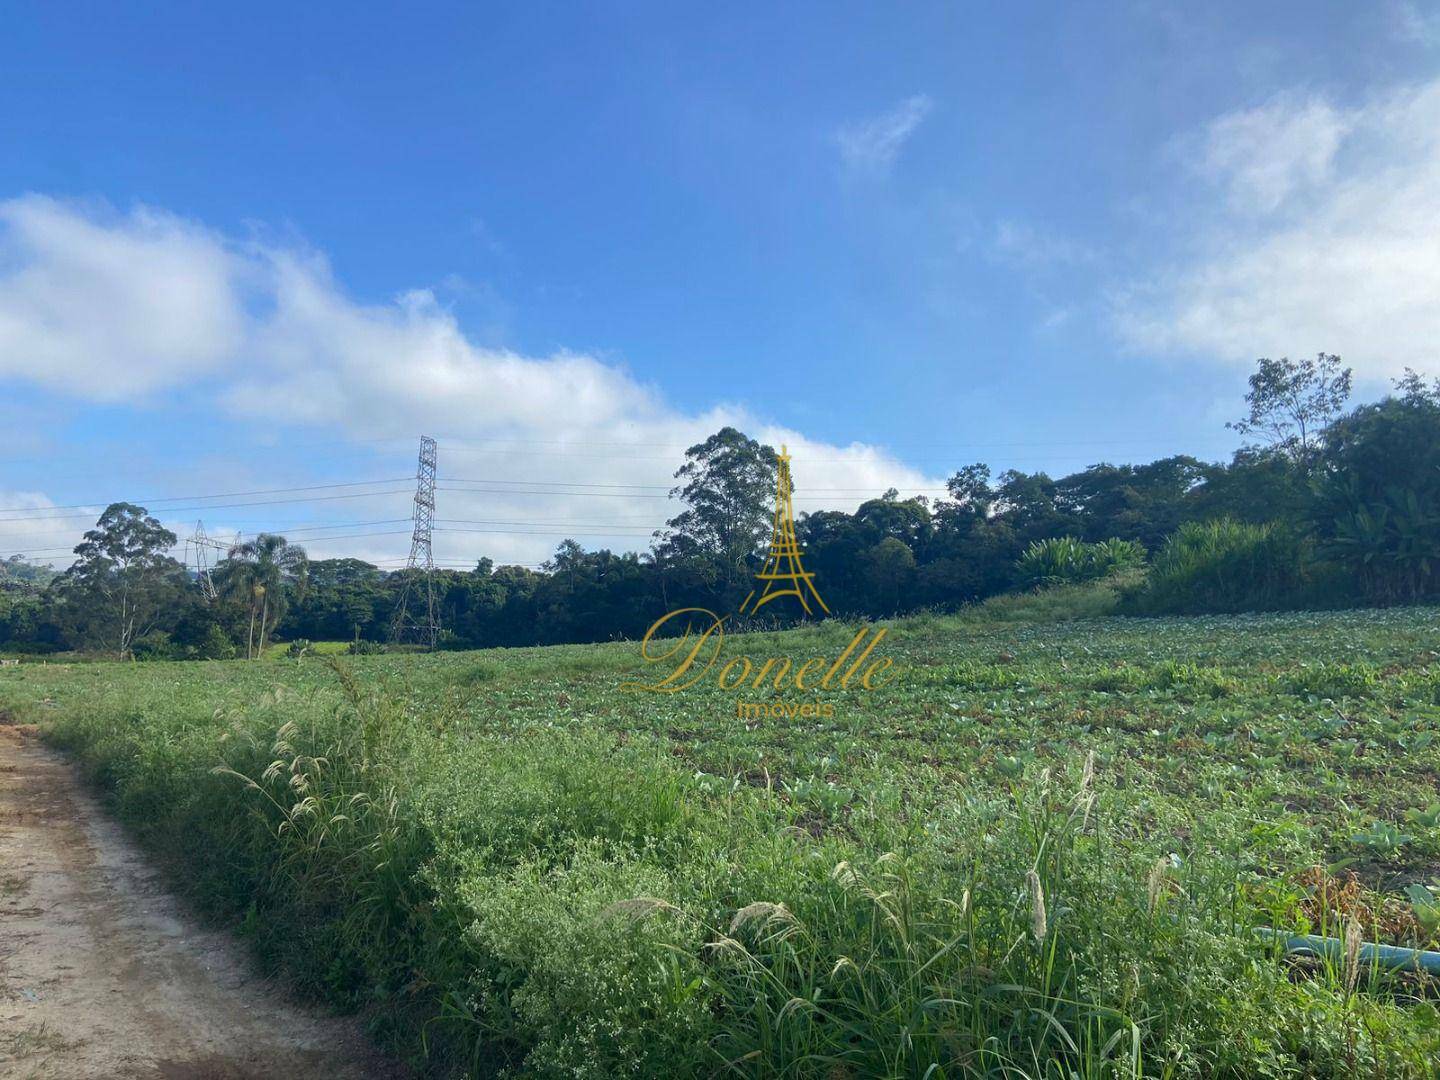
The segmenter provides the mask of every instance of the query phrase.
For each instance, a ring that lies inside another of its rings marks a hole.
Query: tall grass
[[[633,1076],[1112,1078],[1301,1075],[1423,1076],[1440,1039],[1429,1013],[1379,1012],[1343,986],[1292,984],[1249,932],[1240,836],[1219,823],[1193,822],[1184,852],[1129,827],[1095,758],[1079,756],[1060,772],[1032,767],[1005,794],[958,801],[924,818],[857,800],[825,828],[798,827],[774,784],[706,787],[652,741],[600,734],[565,719],[517,734],[467,722],[461,693],[419,709],[402,684],[358,684],[338,663],[335,692],[301,700],[281,692],[215,717],[145,714],[76,700],[49,723],[52,737],[83,759],[142,837],[172,862],[204,906],[242,925],[264,955],[307,990],[369,1013],[378,1031],[438,1074],[598,1077]]]
[[[1131,609],[1150,614],[1259,611],[1301,606],[1314,596],[1317,572],[1310,543],[1279,524],[1250,524],[1227,519],[1183,524],[1152,559],[1145,587],[1132,598]]]
[[[936,618],[937,625],[1030,623],[1041,624],[1070,620],[1098,618],[1115,614],[1126,591],[1138,588],[1144,571],[1131,569],[1100,580],[1074,584],[1051,585],[1028,592],[1000,595],[963,609],[953,619]],[[924,616],[907,619],[907,626],[919,623]]]
[[[1100,579],[1128,569],[1144,565],[1146,554],[1144,546],[1136,542],[1113,538],[1097,543],[1085,543],[1073,537],[1063,536],[1032,542],[1016,563],[1018,584],[1028,587],[1078,583]]]

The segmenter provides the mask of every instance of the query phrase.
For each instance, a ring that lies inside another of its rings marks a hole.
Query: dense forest
[[[1009,591],[1125,573],[1124,606],[1133,613],[1208,612],[1399,603],[1440,597],[1440,387],[1409,371],[1382,400],[1350,408],[1351,376],[1334,355],[1310,360],[1262,360],[1249,380],[1248,415],[1232,424],[1247,443],[1224,465],[1178,455],[1139,465],[1098,464],[1061,478],[969,464],[948,479],[946,498],[900,498],[892,491],[849,512],[822,511],[799,516],[797,533],[832,615],[881,617],[920,609],[950,609]],[[0,561],[0,649],[13,652],[85,651],[143,658],[217,658],[260,655],[271,642],[350,641],[359,652],[386,640],[403,577],[355,559],[308,560],[302,548],[270,533],[238,546],[213,570],[213,599],[171,554],[178,539],[142,507],[118,502],[106,508],[63,573],[15,557]],[[481,559],[472,571],[436,571],[444,648],[524,645],[639,637],[660,613],[687,605],[734,612],[745,596],[769,539],[777,465],[774,449],[728,427],[688,450],[676,474],[681,511],[643,554],[591,551],[565,540],[539,572]]]

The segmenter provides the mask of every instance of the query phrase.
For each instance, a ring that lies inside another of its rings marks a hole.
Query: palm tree
[[[232,566],[227,574],[229,590],[244,599],[249,609],[249,628],[247,638],[247,660],[263,655],[269,634],[283,615],[289,590],[303,593],[308,577],[308,560],[304,549],[275,534],[262,533],[253,540],[233,546],[227,557]],[[256,631],[258,618],[258,648]]]

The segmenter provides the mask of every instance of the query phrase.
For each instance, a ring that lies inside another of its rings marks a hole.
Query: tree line
[[[941,498],[901,498],[893,490],[850,511],[800,514],[795,525],[806,559],[833,615],[882,617],[923,609],[949,610],[1009,591],[1128,572],[1124,608],[1137,613],[1221,611],[1410,602],[1440,597],[1440,387],[1409,371],[1382,400],[1348,408],[1352,378],[1337,356],[1323,354],[1312,360],[1261,360],[1249,381],[1248,414],[1230,425],[1248,440],[1228,463],[1208,463],[1181,454],[1138,465],[1097,464],[1063,477],[969,464],[954,471]],[[362,652],[385,641],[404,576],[352,558],[309,560],[301,547],[274,533],[237,546],[212,570],[213,599],[170,553],[178,538],[142,507],[120,502],[106,508],[62,574],[15,557],[0,562],[0,648],[12,651],[80,650],[146,658],[257,657],[274,641],[349,641]],[[673,492],[683,507],[644,553],[591,550],[566,539],[539,571],[481,559],[471,571],[435,571],[444,647],[516,646],[638,637],[664,611],[693,606],[734,613],[749,590],[769,539],[778,461],[773,449],[728,426],[686,451]]]

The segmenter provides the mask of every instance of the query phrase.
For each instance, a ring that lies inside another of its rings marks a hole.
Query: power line
[[[257,506],[304,504],[410,493],[405,489],[392,489],[381,492],[368,492],[298,499],[254,500],[237,503],[212,503],[181,507],[160,508],[156,513],[169,515],[182,512]],[[530,489],[515,488],[499,491],[483,489],[451,488],[447,486],[435,490],[461,492],[471,494],[494,494],[536,496],[640,498],[674,501],[678,497],[656,494]],[[552,525],[621,531],[637,528],[649,531],[664,525],[578,523],[489,521],[484,519],[447,519],[458,522],[481,524]],[[91,521],[93,516],[87,514],[43,515],[0,517],[0,524],[34,522],[45,523],[76,520]],[[822,496],[796,494],[795,502],[827,503],[833,500]],[[347,523],[329,526],[311,526],[311,530],[350,527]],[[408,519],[384,519],[373,524],[397,523]],[[285,522],[261,531],[274,531],[288,527]],[[23,534],[11,533],[5,535],[20,538]],[[939,489],[904,489],[908,491]],[[856,491],[875,491],[871,488]]]
[[[670,495],[640,493],[585,491],[568,491],[514,488],[510,489],[472,488],[459,488],[446,486],[440,489],[445,491],[479,494],[526,495],[607,497],[614,498],[640,498],[670,500]]]
[[[436,560],[434,568],[443,570],[472,569],[481,560],[478,558],[458,560]],[[402,559],[377,560],[370,563],[377,568],[389,572],[402,569],[406,560]],[[546,563],[526,563],[495,560],[491,559],[495,566],[516,566],[533,570],[541,570]]]
[[[909,442],[902,445],[938,448],[1017,447],[1151,445],[1169,442],[1165,437],[1156,436],[1137,439],[1023,440],[958,442],[943,440]],[[587,440],[538,440],[504,437],[474,439],[478,443],[510,443],[528,446],[597,446],[627,448],[664,449],[683,454],[696,444],[614,440],[607,441]],[[444,445],[447,451],[455,453],[480,452],[493,452],[483,447],[468,446],[446,441]],[[890,444],[874,444],[873,449],[893,450]]]
[[[380,480],[344,482],[283,488],[223,493],[128,499],[93,500],[82,503],[58,505],[44,508],[14,508],[19,509],[84,509],[103,504],[108,505],[118,502],[127,502],[138,505],[153,503],[222,498],[235,498],[269,494],[282,494],[305,491],[400,483],[408,481],[408,476]],[[169,513],[178,508],[160,507],[161,512]],[[0,510],[0,513],[9,513],[11,510]]]
[[[655,530],[647,530],[631,533],[617,533],[605,530],[561,529],[537,530],[511,529],[459,529],[441,528],[434,530],[439,533],[452,534],[508,535],[587,536],[623,536],[629,539],[642,539]]]
[[[960,442],[948,440],[909,440],[901,444],[876,442],[863,445],[878,452],[901,453],[907,447],[970,449],[1052,447],[1172,446],[1174,440],[1166,434],[1142,437],[1054,440],[1001,439]],[[666,442],[642,440],[540,439],[500,436],[476,438],[472,436],[461,442],[441,438],[440,443],[450,453],[497,453],[484,444],[508,444],[527,446],[638,448],[670,451],[681,455],[696,442]],[[352,448],[409,444],[410,436],[338,439],[301,442],[286,441],[264,445],[249,444],[244,447],[246,453],[288,453],[298,449],[333,448]],[[45,460],[91,457],[91,451],[59,452],[45,450]],[[33,455],[0,459],[0,464],[24,464],[36,460]]]
[[[285,538],[299,544],[312,546],[342,539],[373,537],[388,537],[408,534],[408,530],[403,531],[385,531],[381,532],[371,531],[337,535],[311,536],[298,535],[294,533],[287,534]],[[70,554],[74,551],[73,547],[56,547],[54,548],[27,548],[23,553],[29,556]],[[170,550],[180,549],[192,543],[194,538],[178,541]],[[227,550],[232,544],[222,544]]]
[[[491,481],[475,479],[448,482],[437,490],[474,494],[537,495],[576,497],[642,498],[670,501],[679,497],[658,493],[535,488],[449,487],[448,483],[488,484],[551,483],[540,481]],[[409,489],[394,489],[292,499],[256,500],[228,503],[202,503],[186,506],[145,507],[153,515],[170,515],[186,512],[265,506],[306,504],[411,493]],[[0,525],[12,522],[54,522],[72,520],[93,520],[94,514],[54,514],[47,511],[98,506],[103,500],[94,502],[39,508],[12,508],[0,512]],[[874,491],[880,494],[892,486],[903,492],[942,493],[947,489],[875,484],[869,487],[853,488],[812,488],[799,490],[856,494]],[[276,492],[320,490],[353,485],[318,485],[313,487],[272,489]],[[821,496],[796,494],[796,501],[831,501]],[[218,494],[211,496],[188,496],[184,498],[220,499],[231,495]],[[662,485],[650,485],[654,491],[667,491]],[[600,487],[585,483],[585,487]]]
[[[656,499],[664,501],[679,501],[679,496],[638,492],[625,492],[529,489],[525,488],[496,489],[490,488],[461,488],[451,487],[447,485],[437,490],[460,493],[509,495],[624,498],[629,499]],[[892,487],[901,492],[940,493],[949,490],[942,488],[916,488],[903,485],[877,485],[873,487],[850,489],[854,495],[873,491],[875,499]],[[823,495],[795,495],[795,501],[830,502],[836,501]],[[800,490],[825,490],[825,489],[801,489]]]
[[[517,521],[482,519],[435,519],[442,525],[461,524],[543,526],[602,528],[625,528],[650,529],[661,527],[642,522],[612,523],[546,521]]]
[[[677,487],[672,484],[622,484],[580,481],[558,481],[510,480],[475,478],[447,478],[447,483],[507,485],[525,485],[542,488],[547,487],[601,488],[614,489],[633,489],[669,492]],[[803,490],[817,492],[865,492],[874,490],[879,484],[854,487],[807,487]],[[947,487],[918,487],[904,484],[898,486],[907,491],[934,492],[947,492]]]
[[[409,489],[389,489],[384,491],[366,492],[298,499],[261,500],[233,503],[216,503],[160,508],[152,512],[167,515],[190,511],[207,511],[213,509],[224,509],[240,507],[303,504],[402,494],[410,494]],[[0,524],[16,521],[92,520],[93,514],[72,514],[68,515],[44,515],[24,517],[0,517]]]
[[[524,455],[527,459],[539,457],[568,458],[582,457],[588,460],[641,462],[656,461],[675,462],[677,454],[601,454],[590,451],[540,451],[525,449],[498,449],[468,448],[460,452],[501,456]],[[1017,457],[1004,453],[997,455],[1007,462],[1039,462],[1080,461],[1095,462],[1095,454],[1029,455]],[[899,460],[901,455],[877,448],[872,454],[895,458],[897,464],[903,467],[908,463],[955,463],[957,454],[937,454],[926,456],[904,455],[904,460]],[[803,459],[806,464],[829,464],[854,465],[875,462],[875,457],[807,457]],[[971,452],[981,448],[978,444]]]
[[[334,536],[312,537],[304,537],[294,538],[297,543],[307,546],[313,546],[341,540],[360,538],[404,536],[409,534],[409,530],[389,530],[391,531],[353,533]]]
[[[409,518],[383,519],[366,522],[343,522],[320,525],[299,524],[298,527],[292,527],[295,523],[264,521],[264,527],[255,531],[268,533],[283,532],[287,537],[295,538],[304,533],[350,528],[362,528],[381,525],[407,523]],[[35,533],[0,533],[0,539],[69,536],[77,531],[73,528]],[[228,525],[253,525],[258,523],[253,519],[246,521],[229,520]]]

